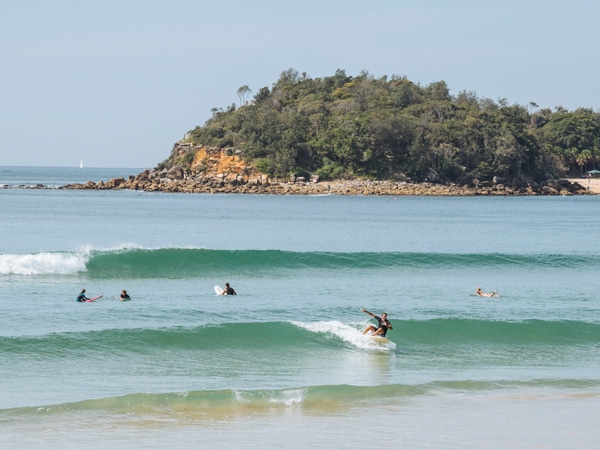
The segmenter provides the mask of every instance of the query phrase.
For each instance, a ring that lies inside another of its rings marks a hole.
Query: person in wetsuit
[[[119,298],[121,302],[122,301],[126,301],[131,299],[129,295],[126,290],[122,290],[122,291]]]
[[[85,289],[82,289],[82,290],[78,296],[77,295],[76,301],[79,302],[84,302],[89,300],[90,299],[86,297],[85,293]]]
[[[226,282],[225,285],[225,287],[221,295],[237,295],[236,291],[230,286],[228,282]]]
[[[364,330],[363,335],[371,331],[373,336],[380,336],[385,337],[388,329],[393,329],[392,325],[387,319],[387,313],[383,312],[381,317],[377,316],[370,312],[362,308],[361,307],[361,311],[369,315],[378,321],[378,326],[370,325]]]

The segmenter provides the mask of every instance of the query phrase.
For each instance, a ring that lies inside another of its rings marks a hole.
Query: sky
[[[82,160],[89,167],[153,168],[169,156],[174,144],[190,130],[207,122],[214,108],[225,108],[240,101],[236,90],[246,84],[254,93],[275,83],[283,71],[292,68],[313,78],[332,76],[338,68],[354,77],[366,70],[375,77],[399,75],[423,86],[443,79],[453,95],[469,90],[481,98],[500,99],[525,106],[533,102],[541,108],[600,108],[598,47],[600,43],[600,2],[589,0],[452,0],[308,0],[291,2],[283,0],[18,0],[0,5],[0,166],[78,166]]]

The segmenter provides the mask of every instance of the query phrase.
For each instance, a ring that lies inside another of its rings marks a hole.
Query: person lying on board
[[[225,287],[222,292],[221,295],[237,295],[236,291],[230,286],[228,282],[226,282],[225,285]]]
[[[479,296],[489,297],[493,297],[496,295],[496,291],[494,291],[490,293],[486,293],[482,291],[480,287],[478,287],[476,291],[476,295]]]
[[[369,315],[378,321],[378,328],[373,325],[369,325],[362,333],[365,334],[371,331],[373,336],[380,336],[385,337],[388,329],[393,329],[392,325],[387,319],[387,313],[385,312],[382,313],[381,317],[377,316],[370,312],[362,308],[361,307],[361,311]]]

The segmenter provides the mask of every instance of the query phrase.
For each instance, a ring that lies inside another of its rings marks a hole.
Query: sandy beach
[[[600,194],[600,178],[567,178],[572,183],[577,183],[587,189],[592,193],[596,194]]]

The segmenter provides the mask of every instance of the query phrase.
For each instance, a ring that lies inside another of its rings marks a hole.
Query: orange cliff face
[[[245,161],[241,156],[241,151],[230,148],[209,147],[202,145],[196,145],[186,140],[182,140],[175,143],[170,158],[174,164],[167,170],[158,171],[158,169],[147,174],[147,178],[151,178],[156,182],[157,176],[162,184],[165,179],[178,180],[193,184],[196,188],[200,189],[199,185],[218,185],[225,184],[233,186],[254,185],[268,185],[271,181],[269,176],[256,169],[252,164]],[[137,178],[142,178],[144,174],[140,174]]]
[[[252,178],[259,178],[263,181],[269,177],[256,169],[253,165],[248,163],[240,156],[240,152],[232,148],[209,147],[201,145],[195,145],[186,141],[178,141],[174,146],[171,156],[177,160],[184,157],[191,152],[194,156],[189,168],[192,174],[202,174],[205,176],[221,176],[226,179],[234,178],[248,180]]]
[[[191,166],[192,172],[206,172],[218,174],[233,174],[245,176],[249,176],[257,172],[254,167],[246,163],[241,157],[237,155],[233,149],[225,149],[213,147],[209,148],[203,146],[196,150]]]

